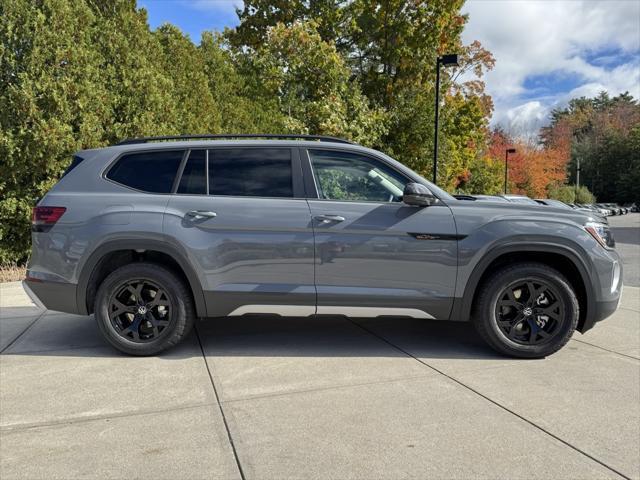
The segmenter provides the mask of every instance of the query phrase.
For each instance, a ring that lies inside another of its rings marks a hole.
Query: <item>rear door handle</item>
[[[338,215],[331,215],[325,214],[327,215],[320,215],[314,216],[314,219],[324,224],[326,224],[336,222],[341,222],[345,221],[345,217]]]
[[[218,215],[214,212],[210,211],[197,210],[193,210],[186,213],[187,216],[192,217],[196,219],[203,218],[214,218]]]

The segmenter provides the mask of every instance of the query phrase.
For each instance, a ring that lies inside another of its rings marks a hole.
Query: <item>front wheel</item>
[[[179,343],[190,331],[193,326],[195,314],[190,292],[182,280],[172,272],[158,265],[149,263],[133,263],[117,269],[106,278],[99,287],[96,297],[94,312],[100,331],[108,342],[117,349],[128,354],[143,356],[156,354]]]
[[[493,273],[481,286],[472,320],[476,329],[480,335],[489,345],[500,353],[521,358],[540,358],[554,353],[564,346],[572,336],[578,323],[579,311],[578,301],[572,286],[562,274],[547,265],[536,263],[524,263],[505,267]]]

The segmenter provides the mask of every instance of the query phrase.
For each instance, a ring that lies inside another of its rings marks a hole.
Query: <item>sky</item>
[[[462,11],[470,16],[462,37],[465,45],[478,39],[496,58],[496,67],[485,76],[486,90],[492,96],[495,108],[492,120],[492,125],[500,125],[513,134],[523,136],[535,135],[539,127],[547,123],[551,109],[564,107],[571,98],[592,97],[604,90],[613,96],[628,91],[636,98],[640,98],[640,0],[468,0]],[[177,25],[197,43],[203,30],[221,30],[238,24],[235,8],[242,5],[242,0],[138,0],[138,5],[148,10],[150,27],[155,28],[165,22]]]

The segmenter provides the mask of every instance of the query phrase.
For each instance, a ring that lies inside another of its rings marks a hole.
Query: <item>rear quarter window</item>
[[[63,173],[60,178],[62,178],[68,174],[80,164],[84,159],[84,158],[78,155],[74,155],[71,162],[68,167],[67,167]]]
[[[111,167],[106,176],[110,180],[128,187],[138,190],[151,193],[171,193],[175,178],[185,152],[181,150],[172,150],[170,151],[154,151],[125,154]]]

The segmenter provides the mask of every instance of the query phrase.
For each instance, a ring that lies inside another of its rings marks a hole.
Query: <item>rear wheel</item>
[[[170,271],[156,264],[144,263],[134,263],[120,268],[109,275],[100,286],[96,296],[95,317],[102,334],[111,345],[122,352],[134,355],[153,355],[177,344],[189,333],[193,325],[195,314],[190,292],[182,280]]]
[[[556,352],[567,343],[577,326],[579,315],[578,301],[572,286],[562,274],[547,265],[536,263],[524,263],[502,268],[491,275],[481,287],[474,310],[473,323],[481,337],[492,347],[499,352],[512,356],[524,358],[541,358]]]

